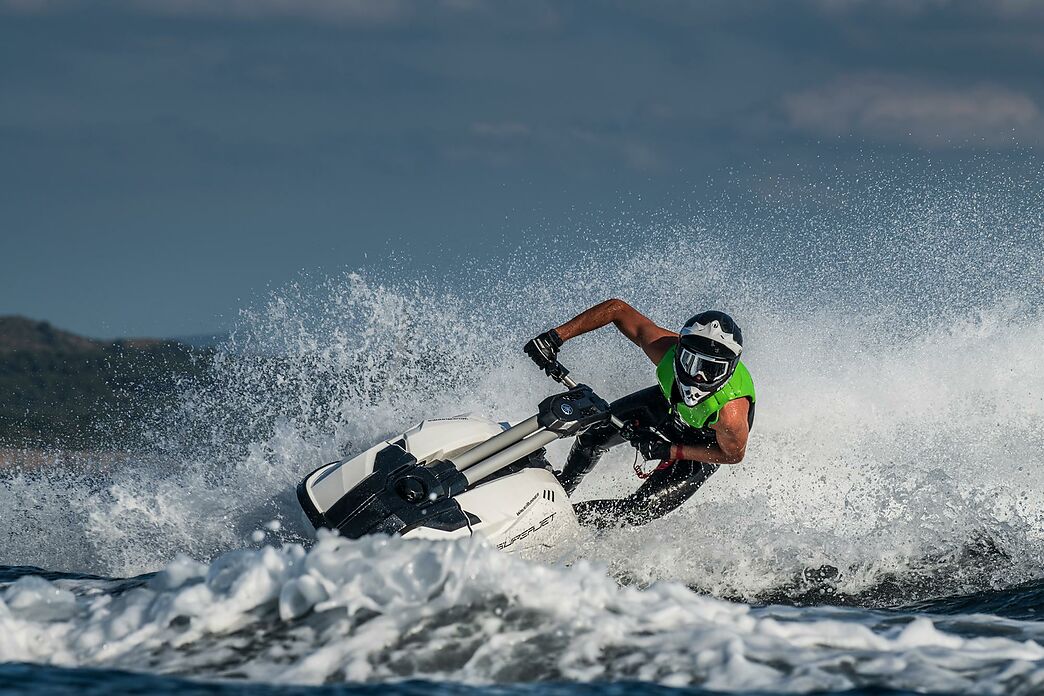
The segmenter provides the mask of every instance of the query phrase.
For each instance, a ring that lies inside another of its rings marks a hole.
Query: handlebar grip
[[[556,381],[565,384],[568,379],[569,370],[563,366],[560,362],[556,361],[545,368],[546,374]]]

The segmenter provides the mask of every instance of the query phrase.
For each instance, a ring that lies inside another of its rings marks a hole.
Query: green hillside
[[[48,324],[20,317],[0,317],[0,447],[56,447],[76,449],[114,448],[129,444],[140,433],[147,416],[175,395],[180,382],[204,378],[207,353],[173,341],[133,340],[109,342],[97,341],[56,329]]]

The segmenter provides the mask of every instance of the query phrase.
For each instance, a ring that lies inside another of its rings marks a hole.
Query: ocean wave
[[[840,608],[752,607],[697,594],[675,582],[657,582],[642,589],[618,585],[602,565],[580,562],[568,567],[525,562],[473,541],[443,543],[378,537],[355,542],[324,533],[309,551],[297,545],[233,551],[205,564],[181,557],[138,586],[114,594],[101,590],[74,592],[77,581],[24,576],[4,588],[0,608],[0,660],[298,684],[392,681],[416,678],[469,683],[631,680],[727,691],[789,691],[842,690],[867,686],[965,693],[1029,693],[1044,684],[1044,624],[971,615],[941,617]]]

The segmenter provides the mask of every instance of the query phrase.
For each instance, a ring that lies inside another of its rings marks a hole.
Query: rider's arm
[[[672,459],[692,460],[702,462],[722,464],[738,464],[744,457],[749,431],[748,413],[749,409],[749,401],[745,398],[739,398],[728,402],[720,410],[718,420],[711,428],[716,432],[716,444],[704,446],[684,445],[673,444],[670,451]]]
[[[625,336],[641,348],[654,363],[658,363],[677,339],[677,334],[660,327],[621,299],[609,299],[590,308],[555,329],[560,337],[564,341],[613,323]]]

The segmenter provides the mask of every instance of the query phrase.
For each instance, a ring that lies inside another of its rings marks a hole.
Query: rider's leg
[[[680,460],[667,468],[656,471],[630,496],[615,500],[595,500],[578,503],[574,507],[581,524],[603,527],[621,525],[641,525],[658,518],[677,508],[694,494],[719,467],[715,464],[704,463],[688,460]]]
[[[558,474],[558,478],[567,494],[572,494],[585,475],[591,471],[608,449],[622,442],[617,430],[610,426],[604,426],[597,428],[592,428],[578,436],[571,447],[568,457],[562,471]]]
[[[568,494],[571,494],[585,475],[591,471],[608,449],[625,442],[616,427],[607,423],[589,429],[576,438],[562,472],[557,476]],[[666,412],[667,404],[658,387],[654,386],[639,391],[621,398],[611,404],[610,408],[613,414],[625,421],[638,420],[641,426],[646,427],[657,425],[661,422]]]

